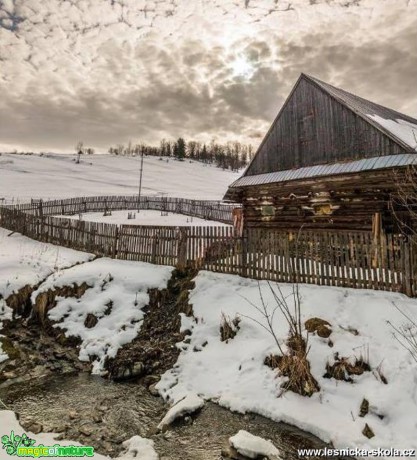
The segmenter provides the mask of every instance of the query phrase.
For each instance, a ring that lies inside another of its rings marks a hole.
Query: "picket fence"
[[[375,240],[369,232],[357,232],[303,231],[299,233],[284,231],[260,229],[245,229],[243,235],[238,236],[232,226],[201,226],[180,227],[121,225],[98,223],[52,216],[47,214],[65,213],[77,213],[86,202],[89,212],[94,208],[104,212],[103,202],[114,207],[117,200],[75,201],[62,200],[57,204],[43,203],[41,213],[37,204],[0,207],[0,225],[12,232],[18,232],[34,239],[117,259],[141,261],[162,265],[187,266],[257,279],[284,282],[297,282],[331,286],[385,290],[405,293],[410,296],[417,296],[417,252],[412,242],[407,240],[401,235],[383,234]],[[187,212],[197,211],[200,217],[204,210],[189,203],[183,208]],[[211,211],[226,212],[220,207],[215,207],[211,202]]]

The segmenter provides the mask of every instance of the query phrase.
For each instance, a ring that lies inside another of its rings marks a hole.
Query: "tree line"
[[[108,151],[110,154],[123,156],[138,155],[157,156],[161,158],[174,158],[181,161],[186,159],[198,161],[208,164],[214,164],[218,167],[225,169],[238,170],[248,164],[253,157],[254,153],[252,145],[248,145],[237,142],[229,142],[225,144],[219,144],[213,141],[209,143],[203,143],[195,141],[190,141],[186,142],[184,138],[180,137],[175,141],[162,140],[158,146],[151,146],[144,143],[132,144],[130,141],[127,146],[120,144],[110,147]]]

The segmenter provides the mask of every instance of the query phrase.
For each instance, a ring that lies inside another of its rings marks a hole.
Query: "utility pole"
[[[140,172],[139,184],[138,203],[138,214],[140,211],[140,205],[141,193],[142,183],[143,165],[143,161],[144,157],[143,152],[143,148],[141,152]]]

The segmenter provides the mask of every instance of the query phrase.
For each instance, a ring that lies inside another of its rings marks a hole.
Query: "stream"
[[[161,398],[152,396],[143,385],[136,383],[116,383],[85,373],[75,375],[55,375],[47,379],[14,385],[0,389],[0,399],[12,410],[19,413],[20,421],[24,427],[33,420],[43,425],[43,431],[60,432],[61,437],[94,446],[97,452],[114,457],[118,455],[122,449],[121,443],[132,436],[137,435],[153,439],[161,460],[215,460],[222,459],[221,450],[228,444],[228,438],[243,429],[266,439],[270,439],[281,452],[283,459],[297,459],[297,448],[318,448],[326,446],[319,439],[298,429],[282,423],[277,423],[263,417],[252,414],[245,415],[234,413],[208,401],[200,413],[175,423],[165,433],[156,433],[156,427],[168,409]]]

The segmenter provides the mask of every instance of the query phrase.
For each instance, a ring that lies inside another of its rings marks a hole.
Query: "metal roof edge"
[[[354,173],[376,170],[408,165],[417,164],[417,153],[405,153],[399,154],[375,157],[344,162],[338,162],[330,164],[317,165],[287,170],[248,176],[243,176],[232,183],[228,188],[235,188],[266,184],[277,182],[287,182],[302,179]]]

